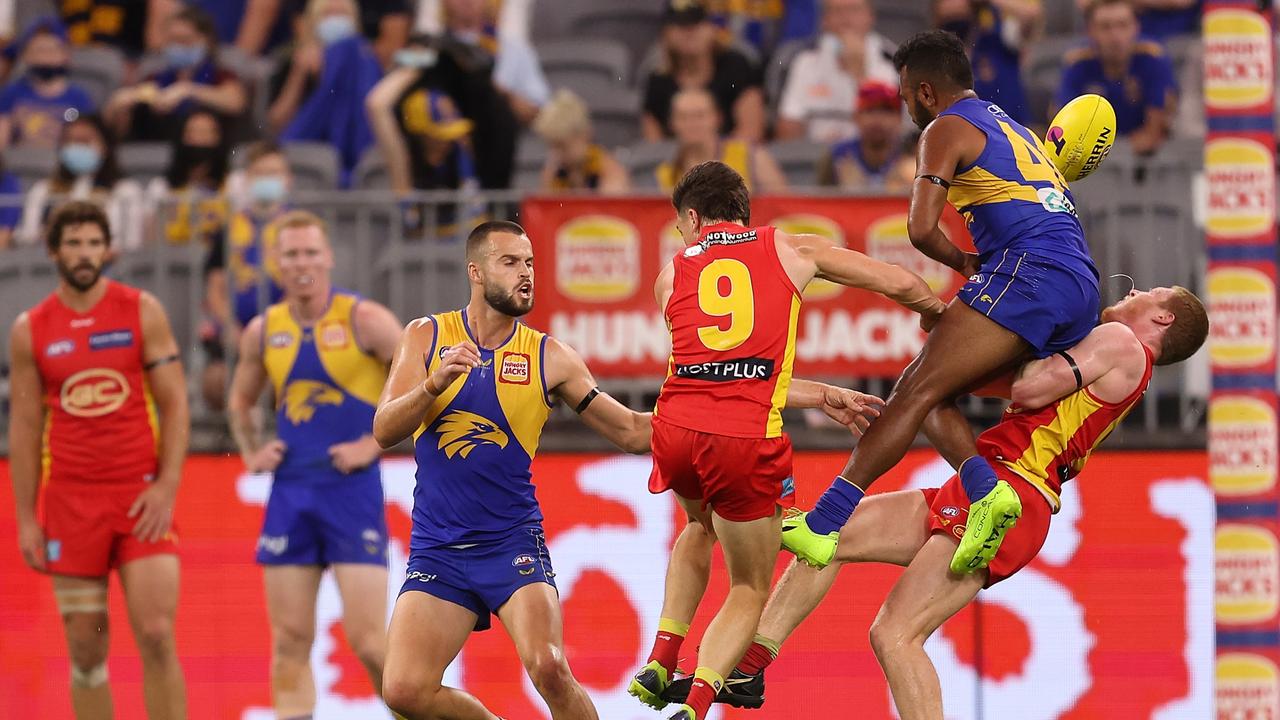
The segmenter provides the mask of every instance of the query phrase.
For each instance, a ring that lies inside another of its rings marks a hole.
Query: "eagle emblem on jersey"
[[[441,435],[437,447],[444,451],[447,457],[451,459],[459,455],[465,460],[476,446],[487,444],[505,448],[509,441],[507,434],[494,423],[479,415],[470,412],[458,410],[451,412],[443,417],[434,430]]]
[[[340,406],[343,401],[343,395],[341,391],[321,382],[305,380],[291,382],[285,392],[285,411],[286,417],[292,424],[297,425],[311,420],[318,406],[323,405]]]

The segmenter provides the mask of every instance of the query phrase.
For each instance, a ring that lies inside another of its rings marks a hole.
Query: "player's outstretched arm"
[[[880,410],[884,405],[884,400],[876,396],[824,383],[802,379],[793,379],[789,384],[785,407],[806,409],[815,408],[821,409],[829,417],[850,429],[855,435],[859,435],[867,430],[871,422],[880,415]]]
[[[917,175],[913,185],[908,218],[908,235],[913,245],[925,255],[948,266],[966,277],[978,271],[977,256],[960,250],[941,230],[939,222],[946,203],[949,185],[962,162],[970,157],[977,157],[986,143],[982,133],[966,121],[958,117],[949,116],[936,119],[926,129],[920,139],[917,163]]]
[[[166,313],[157,298],[144,291],[140,297],[140,310],[143,356],[149,386],[159,414],[159,465],[157,479],[135,500],[127,516],[138,519],[132,533],[144,541],[153,542],[162,539],[170,530],[173,508],[189,443],[190,419],[185,380],[177,344],[173,336]]]
[[[545,356],[548,390],[578,412],[584,423],[625,452],[637,454],[650,451],[652,413],[639,413],[627,408],[606,393],[600,392],[590,371],[577,352],[567,345],[548,336]]]
[[[239,347],[239,356],[232,379],[227,406],[227,417],[230,431],[248,471],[253,472],[268,472],[274,470],[283,458],[285,447],[278,439],[265,443],[261,442],[261,431],[255,409],[267,382],[266,370],[263,364],[264,322],[262,316],[257,316],[250,321],[241,335]]]
[[[428,354],[434,346],[435,326],[431,318],[419,318],[409,323],[401,335],[374,419],[373,434],[380,446],[385,449],[395,446],[411,435],[421,425],[428,410],[436,397],[447,390],[455,381],[480,363],[479,351],[474,344],[467,342],[452,346],[444,352],[437,370],[428,376],[427,369],[431,359]]]
[[[1027,363],[1017,375],[1012,385],[1011,399],[1020,406],[1030,409],[1043,407],[1087,385],[1096,397],[1106,402],[1119,402],[1135,390],[1145,371],[1145,357],[1142,344],[1129,328],[1119,323],[1107,323],[1097,327],[1083,340],[1068,351]]]
[[[10,334],[10,363],[9,462],[14,494],[19,547],[24,560],[32,569],[43,570],[45,566],[45,540],[37,518],[37,501],[40,476],[41,438],[44,425],[43,386],[36,364],[28,315],[23,312],[13,325]]]

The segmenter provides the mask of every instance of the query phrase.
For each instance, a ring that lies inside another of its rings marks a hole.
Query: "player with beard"
[[[393,611],[383,688],[384,698],[392,709],[410,719],[446,717],[455,720],[493,720],[496,716],[465,691],[440,685],[445,671],[474,630],[486,630],[496,614],[513,641],[530,679],[549,707],[554,720],[597,719],[595,708],[571,673],[563,652],[561,613],[530,469],[544,423],[557,399],[575,410],[587,425],[626,452],[643,453],[650,449],[651,415],[631,411],[598,389],[588,367],[571,347],[520,322],[534,301],[533,250],[525,231],[516,223],[496,221],[478,225],[468,237],[466,255],[472,297],[464,309],[413,320],[403,334],[374,421],[374,436],[385,449],[413,436],[418,469],[407,577]],[[792,407],[818,407],[841,423],[865,429],[867,418],[859,393],[796,379],[786,397]]]
[[[153,295],[100,276],[111,252],[111,233],[105,213],[91,202],[70,202],[53,213],[45,240],[61,281],[49,297],[17,318],[10,335],[10,459],[20,551],[28,566],[50,575],[70,654],[70,700],[78,720],[112,718],[113,704],[108,682],[108,575],[117,570],[142,663],[145,706],[151,720],[186,718],[186,689],[174,642],[173,626],[179,590],[179,566],[172,512],[188,443],[189,419],[184,375],[166,313]],[[35,514],[42,487],[41,515]]]

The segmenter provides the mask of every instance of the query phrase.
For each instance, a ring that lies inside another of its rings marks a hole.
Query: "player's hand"
[[[376,443],[363,440],[340,443],[328,447],[328,451],[333,467],[345,475],[369,466],[380,456],[380,450]]]
[[[272,472],[278,467],[282,460],[287,447],[284,442],[277,438],[266,443],[244,459],[247,471],[253,473]]]
[[[873,420],[879,416],[886,402],[877,396],[849,389],[832,386],[828,386],[823,393],[823,399],[821,408],[826,415],[837,422],[848,427],[855,436],[859,436],[867,430]]]
[[[472,368],[479,367],[481,361],[479,351],[475,344],[469,341],[465,341],[447,349],[442,355],[439,367],[424,382],[424,389],[429,393],[437,396],[444,392],[457,378],[469,372]],[[431,358],[425,358],[429,364]]]
[[[920,311],[920,326],[923,331],[929,332],[936,326],[946,309],[947,305],[940,300],[939,300],[925,309]]]
[[[33,569],[43,571],[46,567],[46,543],[43,531],[39,524],[33,521],[25,522],[20,521],[18,528],[18,540],[20,549],[24,562]]]
[[[965,261],[959,273],[967,279],[971,278],[979,273],[981,269],[981,261],[977,253],[965,253]]]
[[[137,519],[131,534],[145,542],[155,542],[163,539],[170,529],[176,490],[174,485],[163,482],[155,482],[141,493],[130,508],[127,517]]]

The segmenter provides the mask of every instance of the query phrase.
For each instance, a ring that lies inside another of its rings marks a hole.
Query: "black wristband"
[[[949,189],[952,183],[938,176],[927,174],[917,175],[917,179],[924,179],[945,189]]]
[[[1076,362],[1071,355],[1064,351],[1059,351],[1057,354],[1063,357],[1068,363],[1071,369],[1074,374],[1077,385],[1077,390],[1083,388],[1083,380],[1081,372]]]
[[[587,408],[600,392],[598,387],[595,387],[587,393],[574,410],[576,413],[580,414],[586,410]]]
[[[177,362],[181,357],[177,354],[174,354],[154,360],[145,364],[144,369],[148,371],[157,367],[174,362]]]

